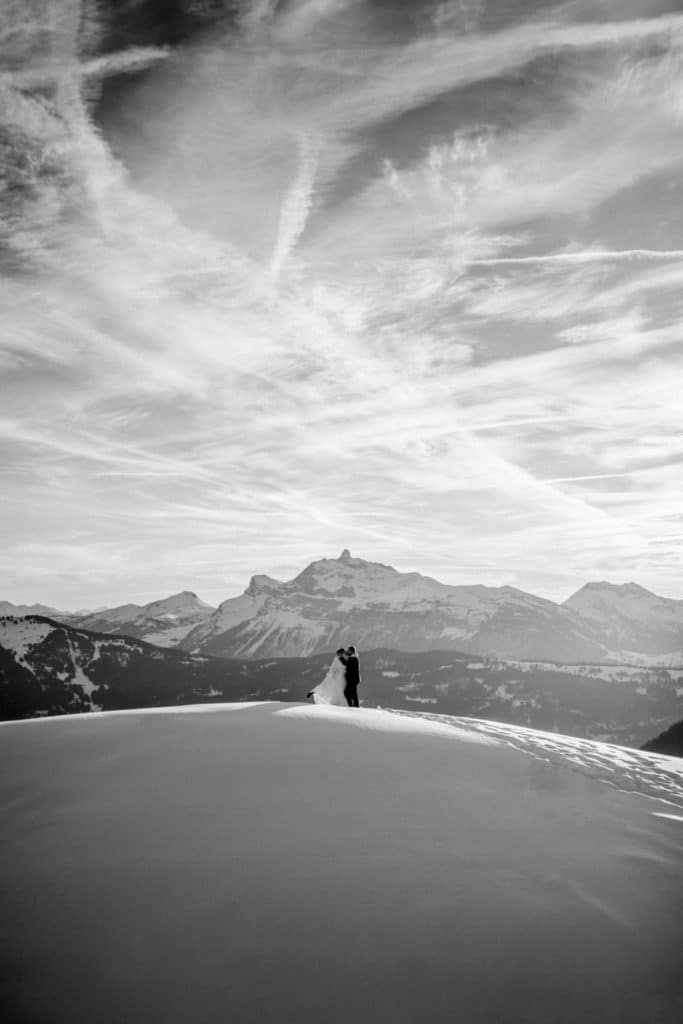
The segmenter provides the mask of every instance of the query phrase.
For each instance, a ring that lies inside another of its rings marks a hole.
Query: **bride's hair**
[[[335,653],[337,656],[341,654],[345,654],[346,652],[344,648],[343,647],[338,649],[337,649]]]

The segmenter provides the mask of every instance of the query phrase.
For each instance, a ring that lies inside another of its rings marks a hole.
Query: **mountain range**
[[[37,604],[27,605],[23,604],[17,605],[7,601],[0,601],[0,617],[8,616],[21,617],[33,615],[63,617],[61,618],[71,617],[74,613],[68,612],[61,612],[54,608],[41,604]]]
[[[161,647],[172,647],[177,645],[197,626],[215,612],[215,608],[199,599],[192,591],[185,591],[144,605],[128,604],[108,609],[102,609],[82,615],[65,616],[65,622],[90,630],[133,637]],[[52,617],[60,618],[58,614]]]
[[[588,583],[562,604],[510,587],[452,586],[415,572],[405,574],[389,566],[354,558],[346,549],[339,558],[315,560],[292,580],[280,581],[265,575],[255,575],[242,595],[225,600],[215,609],[188,591],[145,605],[130,604],[83,614],[47,610],[48,617],[81,628],[143,640],[149,643],[222,658],[302,657],[322,653],[352,642],[362,650],[386,648],[406,651],[451,650],[510,659],[539,659],[563,662],[599,662],[683,665],[683,601],[661,597],[634,583],[616,585],[605,581]],[[5,601],[3,614],[26,614]]]

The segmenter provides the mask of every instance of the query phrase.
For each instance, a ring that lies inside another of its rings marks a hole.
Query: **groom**
[[[347,701],[349,707],[359,707],[359,702],[357,688],[361,680],[360,676],[359,661],[355,647],[351,645],[347,649],[344,656],[341,659],[345,666],[345,684],[344,695]]]

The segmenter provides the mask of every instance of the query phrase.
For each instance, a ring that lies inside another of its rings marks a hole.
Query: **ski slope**
[[[376,1021],[553,1024],[595,1021],[634,1024],[676,1020],[683,1005],[681,894],[683,890],[683,781],[680,761],[486,722],[272,702],[102,713],[0,725],[0,893],[3,912],[0,947],[8,1021],[147,1024],[151,1021],[262,1024]]]

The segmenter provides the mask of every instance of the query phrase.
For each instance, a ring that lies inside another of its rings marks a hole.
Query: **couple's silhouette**
[[[357,688],[361,680],[358,655],[355,647],[352,645],[347,648],[339,648],[336,652],[332,663],[324,679],[308,693],[306,697],[313,697],[315,703],[354,707],[359,707]]]

